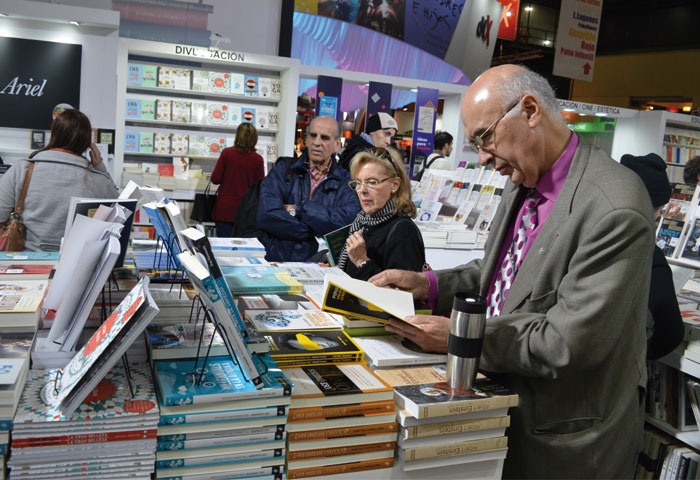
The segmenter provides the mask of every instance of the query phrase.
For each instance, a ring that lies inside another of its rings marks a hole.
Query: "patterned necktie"
[[[487,311],[487,317],[493,317],[499,315],[512,284],[518,269],[522,263],[524,248],[530,235],[537,226],[537,206],[542,198],[533,187],[529,192],[523,205],[520,225],[507,252],[499,271],[494,286],[493,292],[489,300],[489,305]]]

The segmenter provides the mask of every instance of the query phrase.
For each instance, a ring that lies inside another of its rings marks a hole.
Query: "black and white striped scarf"
[[[366,226],[374,226],[382,224],[390,220],[394,215],[395,205],[393,199],[390,199],[383,208],[370,215],[363,211],[360,211],[351,225],[350,230],[350,235]],[[339,257],[338,263],[338,267],[344,270],[346,264],[348,260],[347,248],[347,244],[345,244]]]

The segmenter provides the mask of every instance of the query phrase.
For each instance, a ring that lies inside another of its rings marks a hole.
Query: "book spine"
[[[211,438],[204,438],[191,440],[177,441],[159,441],[155,449],[158,451],[184,450],[194,448],[230,446],[258,443],[280,440],[285,437],[284,432],[281,433],[275,432],[266,434],[223,437],[219,436]]]
[[[501,417],[486,418],[454,422],[450,422],[421,425],[401,428],[401,434],[405,439],[426,437],[449,434],[462,433],[508,427],[510,424],[510,416],[503,416]]]
[[[359,425],[351,427],[345,427],[326,429],[321,429],[293,432],[288,432],[288,437],[290,441],[307,441],[323,439],[328,439],[342,437],[347,437],[361,435],[368,435],[389,433],[396,432],[398,428],[396,422],[388,422],[388,423],[369,425]]]
[[[44,446],[65,445],[86,444],[112,442],[119,441],[157,438],[157,430],[153,429],[151,430],[130,431],[122,432],[108,432],[54,436],[47,436],[27,438],[13,438],[11,444],[13,449],[26,448]]]
[[[296,451],[288,451],[287,456],[288,460],[301,460],[326,457],[355,454],[378,451],[388,450],[392,450],[396,447],[396,442],[381,442],[379,443],[371,443],[367,444],[346,446],[322,448]]]
[[[318,407],[290,408],[288,415],[288,422],[300,422],[362,415],[381,414],[392,412],[395,410],[395,402],[391,400],[384,402],[372,402],[332,406]]]
[[[361,362],[364,358],[362,353],[345,355],[339,354],[315,355],[293,354],[295,356],[290,356],[290,354],[278,354],[271,353],[272,357],[278,365],[287,367],[292,366],[300,366],[316,364],[325,364],[350,363]]]
[[[460,455],[495,450],[505,449],[508,445],[507,436],[501,436],[475,440],[450,443],[443,445],[439,445],[416,447],[402,449],[404,460],[409,461],[430,458],[437,458]]]
[[[255,408],[239,410],[221,411],[206,413],[176,414],[161,414],[159,422],[161,426],[189,424],[205,423],[257,418],[281,417],[287,415],[287,405],[281,405],[265,408]]]
[[[254,451],[235,453],[226,453],[215,455],[208,455],[200,457],[186,458],[180,458],[169,460],[156,460],[156,468],[172,468],[209,465],[214,464],[256,460],[266,460],[284,456],[285,452],[285,448],[276,448],[274,449],[266,449],[258,451]]]
[[[208,429],[204,428],[199,431],[185,432],[177,432],[178,426],[172,427],[164,427],[159,431],[158,440],[163,442],[202,439],[216,437],[228,437],[237,436],[241,437],[273,433],[281,433],[285,431],[285,424],[278,425],[267,425],[256,427],[232,427],[224,430],[220,429]]]
[[[393,467],[394,463],[394,458],[380,459],[354,462],[343,464],[311,467],[289,470],[287,472],[287,479],[290,480],[313,477],[315,476],[332,475],[373,470]]]
[[[475,412],[484,411],[501,408],[517,406],[517,395],[507,395],[476,399],[472,399],[462,402],[447,402],[439,404],[425,405],[420,406],[415,404],[407,405],[406,410],[418,419],[461,414]]]

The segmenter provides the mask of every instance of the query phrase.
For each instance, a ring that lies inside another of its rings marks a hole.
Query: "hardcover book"
[[[333,314],[317,310],[246,310],[245,315],[247,319],[251,321],[258,331],[262,332],[275,331],[289,331],[325,329],[333,329],[337,330],[341,328],[340,324]]]
[[[405,409],[409,414],[418,419],[482,411],[517,406],[518,396],[509,389],[500,385],[487,377],[476,379],[474,387],[470,390],[456,390],[449,387],[446,382],[431,383],[399,386],[394,388],[396,404],[398,408]]]
[[[277,331],[271,331],[264,334],[270,346],[270,354],[280,366],[288,362],[293,362],[297,365],[301,362],[310,361],[314,359],[326,361],[363,361],[364,355],[362,351],[343,330],[306,330],[293,332]]]
[[[354,364],[331,364],[296,367],[281,367],[284,373],[294,385],[291,407],[295,408],[302,407],[336,405],[359,402],[382,401],[394,399],[394,392],[392,388],[380,379],[367,367],[361,363]]]
[[[379,287],[368,282],[352,278],[333,275],[327,275],[324,287],[322,310],[337,313],[351,317],[357,317],[386,324],[392,318],[403,320],[407,317],[415,314],[413,298],[411,293],[391,288]]]
[[[267,369],[266,373],[262,374],[263,386],[259,389],[229,356],[209,357],[205,364],[204,360],[162,360],[154,362],[154,373],[159,395],[163,405],[167,406],[200,404],[261,398],[280,397],[291,394],[293,384],[267,355],[260,355]]]
[[[71,414],[82,402],[93,388],[103,379],[105,375],[141,334],[152,319],[158,312],[158,308],[153,302],[148,289],[149,279],[145,276],[130,292],[73,358],[61,371],[60,378],[56,378],[55,390],[46,389],[55,393],[50,402],[58,405],[62,414],[66,416]]]
[[[231,267],[222,267],[222,271],[227,284],[233,295],[274,294],[303,294],[304,285],[296,280],[287,273],[279,270],[276,266],[233,266]]]

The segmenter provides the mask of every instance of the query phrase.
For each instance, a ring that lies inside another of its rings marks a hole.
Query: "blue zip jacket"
[[[307,152],[290,165],[291,178],[287,181],[287,162],[277,162],[262,182],[260,192],[257,222],[262,232],[260,239],[266,249],[266,260],[271,261],[306,261],[318,251],[319,244],[317,238],[352,222],[360,209],[358,196],[347,184],[351,179],[348,171],[338,166],[335,161],[331,161],[331,166],[326,179],[317,187],[310,201],[310,181],[307,163]],[[284,204],[296,204],[296,211],[294,216],[285,210]]]

